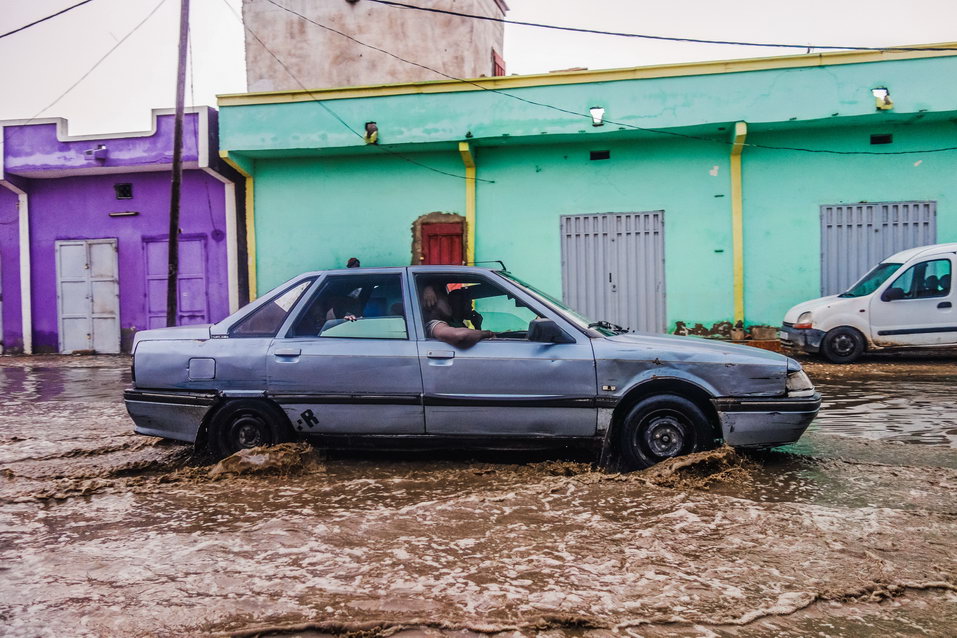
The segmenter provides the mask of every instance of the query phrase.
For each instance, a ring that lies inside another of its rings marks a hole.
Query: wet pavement
[[[124,357],[1,357],[0,373],[0,636],[360,635],[737,636],[950,636],[957,633],[957,366],[954,359],[897,358],[844,367],[810,363],[807,370],[827,398],[821,415],[798,444],[766,453],[741,455],[724,447],[629,475],[605,474],[576,455],[337,453],[323,457],[308,447],[291,445],[258,457],[212,466],[193,460],[188,446],[135,436],[119,397],[129,375]]]

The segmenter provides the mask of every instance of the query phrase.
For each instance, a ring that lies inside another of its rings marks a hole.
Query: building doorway
[[[461,215],[435,212],[421,217],[413,223],[412,265],[461,265],[465,263],[465,220]]]
[[[59,348],[61,353],[83,352],[120,353],[119,306],[119,296],[116,239],[63,240],[55,242],[57,281]]]

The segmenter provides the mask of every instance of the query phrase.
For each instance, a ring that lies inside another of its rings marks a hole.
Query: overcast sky
[[[70,134],[123,132],[149,129],[149,109],[174,106],[179,0],[95,0],[61,16],[0,40],[0,60],[4,61],[4,80],[0,103],[0,119],[60,116],[70,119]],[[509,19],[673,37],[838,46],[886,46],[957,41],[957,1],[949,0],[804,0],[800,3],[769,0],[632,0],[509,0]],[[505,55],[508,73],[530,74],[574,67],[595,69],[792,54],[794,50],[662,42],[558,32],[528,27],[506,27]],[[215,94],[245,91],[243,31],[237,16],[242,0],[191,0],[192,89],[187,88],[187,103],[215,105]],[[74,4],[80,0],[0,0],[0,34]],[[70,92],[66,92],[115,45],[116,49]],[[120,45],[116,45],[145,19],[144,23]],[[381,5],[381,11],[397,11]]]

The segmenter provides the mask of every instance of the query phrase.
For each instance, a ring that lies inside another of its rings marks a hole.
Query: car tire
[[[224,458],[244,449],[262,446],[268,446],[293,440],[293,435],[286,415],[274,404],[260,400],[243,399],[229,402],[222,406],[212,418],[209,425],[208,440],[209,451],[218,459]]]
[[[845,326],[829,330],[824,337],[821,344],[821,353],[829,362],[839,364],[851,363],[859,359],[865,349],[865,341],[863,335],[855,329]]]
[[[714,441],[713,430],[703,411],[693,402],[681,396],[665,394],[648,397],[638,402],[626,415],[618,432],[618,446],[623,471],[629,471],[647,468],[663,460],[710,448]]]

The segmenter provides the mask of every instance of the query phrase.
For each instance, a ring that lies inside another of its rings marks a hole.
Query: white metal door
[[[119,299],[117,268],[117,248],[115,239],[97,239],[93,240],[69,240],[56,242],[57,293],[58,311],[59,345],[62,354],[77,351],[95,351],[101,353],[116,353],[120,352]]]
[[[562,216],[561,223],[563,296],[565,303],[593,320],[606,320],[633,330],[663,333],[665,326],[664,245],[664,210],[638,213],[616,213]]]

